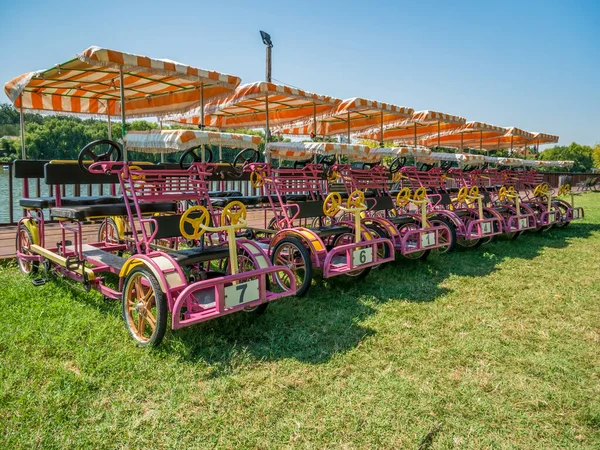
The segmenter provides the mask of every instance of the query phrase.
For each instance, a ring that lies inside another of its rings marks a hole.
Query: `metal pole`
[[[200,87],[201,91],[201,103],[200,122],[200,129],[204,129],[205,128],[204,109],[205,105],[204,96],[204,87],[202,82]]]
[[[107,125],[108,139],[111,140],[112,140],[112,131],[111,116],[110,105],[110,101],[107,101],[108,112],[107,119]]]
[[[509,155],[511,155],[513,151],[513,136],[511,136],[510,150]]]
[[[316,104],[317,103],[313,102],[313,140],[317,135],[317,126],[316,109]]]
[[[271,56],[272,47],[268,45],[266,48],[266,81],[270,83],[271,83],[271,67],[272,63]]]
[[[22,155],[22,159],[26,159],[25,137],[24,132],[24,115],[22,103],[23,99],[21,94],[20,101],[21,99],[20,106],[20,131],[21,137]]]
[[[350,122],[350,112],[348,112],[347,115],[347,143],[350,144],[350,129],[351,131]]]
[[[125,119],[126,121],[125,101],[124,80],[124,76],[123,67],[121,66],[119,71],[120,89],[121,113],[121,117],[122,125],[121,123],[122,131],[122,139],[124,139],[126,134],[126,126]],[[127,150],[123,147],[123,160],[127,162]]]
[[[267,160],[267,162],[270,162],[270,158],[266,148],[269,141],[270,136],[269,113],[269,98],[268,94],[266,94],[265,101],[265,110],[266,116],[265,121],[266,125],[265,136],[265,147],[264,151],[265,153],[265,157]],[[268,54],[270,58],[270,50]],[[269,50],[269,47],[266,48]]]
[[[438,139],[438,149],[440,146],[440,123],[439,119],[437,123]]]
[[[482,151],[482,130],[480,130],[480,151]]]
[[[417,144],[417,124],[415,121],[414,126],[414,146],[416,150]]]
[[[379,142],[380,147],[384,147],[383,134],[383,128],[384,118],[383,109],[380,113],[380,144]]]
[[[163,163],[165,162],[164,155],[165,157],[164,152],[161,152],[160,155],[160,162]],[[159,121],[159,131],[162,132],[163,130],[163,123],[161,118]]]
[[[465,133],[461,132],[461,138],[460,149],[461,153],[463,152],[464,138],[464,134]]]

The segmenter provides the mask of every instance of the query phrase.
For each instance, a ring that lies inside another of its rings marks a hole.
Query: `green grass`
[[[513,242],[501,240],[483,247],[430,258],[429,262],[399,261],[371,274],[362,284],[333,279],[314,286],[306,299],[291,298],[274,303],[261,318],[240,313],[168,334],[162,347],[152,351],[136,348],[121,322],[118,303],[105,300],[98,294],[78,291],[58,279],[36,289],[14,266],[0,267],[0,448],[129,447],[273,448],[278,447],[337,448],[419,448],[520,448],[600,448],[600,193],[576,197],[586,209],[586,220],[540,235],[530,233]]]

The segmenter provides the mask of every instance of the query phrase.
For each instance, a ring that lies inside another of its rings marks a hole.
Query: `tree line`
[[[77,117],[25,113],[25,142],[28,159],[75,159],[80,149],[93,140],[108,138],[107,121],[94,119],[84,119]],[[537,157],[542,160],[571,160],[576,163],[570,170],[576,172],[588,172],[594,167],[600,168],[600,143],[594,147],[573,143],[567,146],[559,145],[545,150],[538,155],[531,151],[527,158]],[[21,153],[19,113],[11,104],[0,104],[0,160],[9,161],[19,158]],[[158,129],[158,123],[144,120],[133,120],[126,123],[127,130],[145,131],[144,130]],[[160,155],[136,153],[136,160],[159,162]],[[121,123],[117,122],[112,125],[112,138],[116,140],[122,138]],[[264,133],[260,130],[237,129],[232,132],[260,135],[263,139],[261,151],[264,146]],[[230,149],[222,149],[223,159],[231,160],[237,151]],[[179,154],[166,154],[166,161],[176,162]],[[506,151],[490,153],[495,156],[508,156]],[[272,136],[270,141],[282,141],[282,137]],[[563,168],[546,168],[551,171],[563,171]],[[218,158],[218,148],[212,148],[216,158]],[[453,151],[453,149],[437,149],[443,151]],[[177,126],[167,126],[163,128],[177,128]]]

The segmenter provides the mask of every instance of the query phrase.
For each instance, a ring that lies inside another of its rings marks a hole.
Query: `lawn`
[[[587,219],[541,235],[529,233],[512,242],[502,239],[482,247],[429,258],[429,262],[399,261],[372,273],[364,282],[352,283],[338,278],[317,284],[306,298],[290,298],[272,304],[263,316],[256,317],[240,313],[165,335],[164,345],[155,350],[137,349],[121,322],[119,305],[96,294],[83,292],[58,279],[36,288],[12,265],[0,267],[0,448],[128,447],[133,448],[262,448],[285,447],[318,448],[600,448],[600,194],[590,193],[576,199],[586,209]]]

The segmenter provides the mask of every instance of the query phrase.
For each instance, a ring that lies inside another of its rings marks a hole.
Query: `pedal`
[[[32,284],[35,286],[42,286],[46,284],[47,280],[42,278],[32,279]]]

